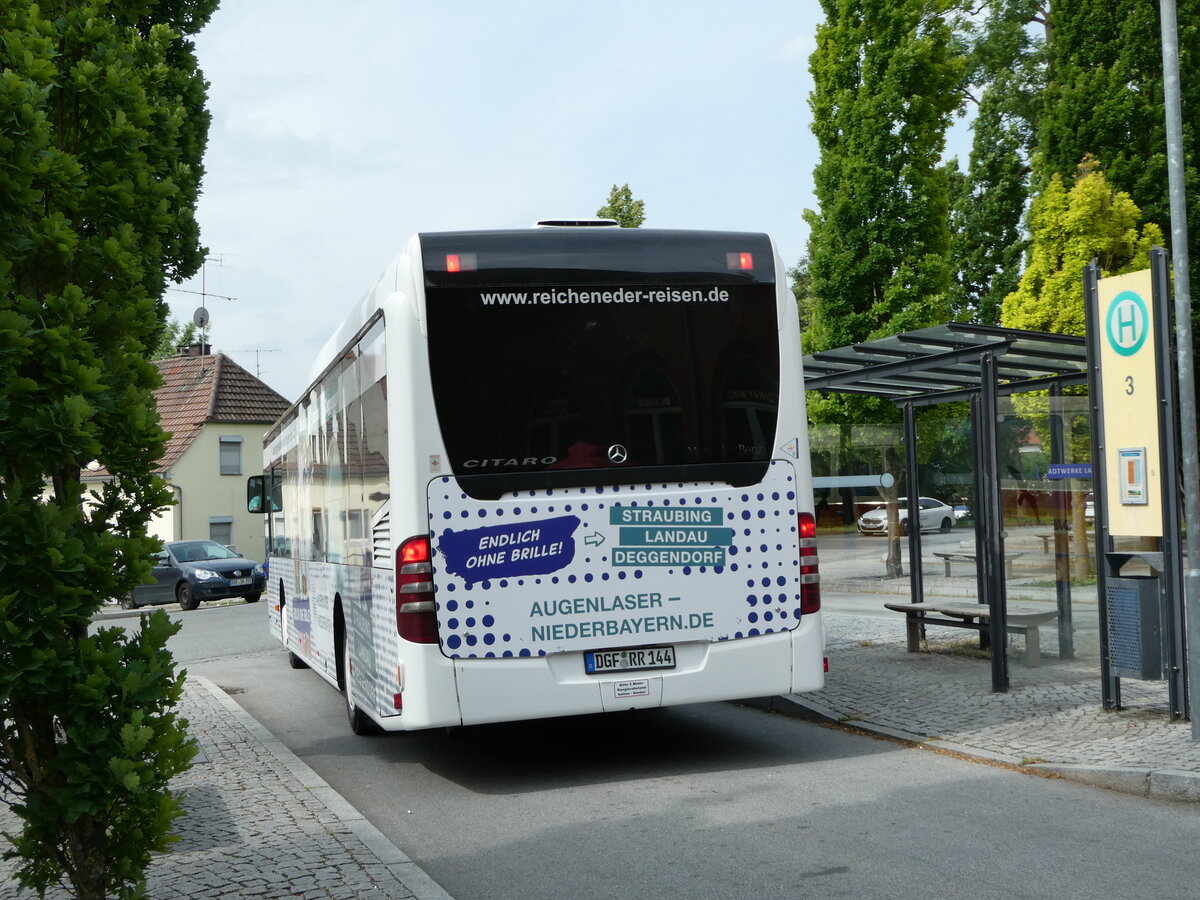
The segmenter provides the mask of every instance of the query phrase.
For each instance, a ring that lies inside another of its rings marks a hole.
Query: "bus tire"
[[[346,702],[348,721],[351,730],[354,734],[362,736],[379,734],[381,730],[354,702],[352,698],[352,666],[350,661],[347,630],[343,627],[341,631],[340,651],[338,659],[339,669],[339,680]]]

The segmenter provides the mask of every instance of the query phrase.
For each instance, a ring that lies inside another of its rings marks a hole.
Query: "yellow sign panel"
[[[1098,280],[1097,334],[1090,337],[1098,343],[1103,404],[1103,431],[1101,443],[1105,466],[1108,533],[1115,536],[1162,536],[1161,486],[1155,320],[1152,311],[1153,300],[1151,270]]]

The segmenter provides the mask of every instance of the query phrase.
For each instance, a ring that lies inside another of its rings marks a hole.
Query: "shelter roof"
[[[980,389],[981,358],[988,352],[997,358],[998,392],[1003,395],[1050,388],[1054,385],[1086,384],[1087,377],[1086,341],[1083,337],[961,323],[948,323],[830,350],[804,356],[805,388],[880,397],[899,403],[912,402],[918,406],[967,399]]]

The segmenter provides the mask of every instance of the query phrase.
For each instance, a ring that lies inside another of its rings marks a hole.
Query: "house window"
[[[233,542],[233,517],[210,517],[209,522],[209,539],[225,546],[232,546]]]
[[[219,447],[219,466],[221,475],[242,475],[242,438],[238,436],[221,436]]]

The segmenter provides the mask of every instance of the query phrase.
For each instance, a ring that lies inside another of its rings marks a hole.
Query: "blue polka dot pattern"
[[[659,483],[530,491],[495,501],[479,501],[467,496],[450,476],[429,485],[429,516],[440,640],[445,654],[453,658],[527,657],[567,651],[701,640],[719,641],[795,628],[799,620],[800,579],[797,486],[794,468],[787,460],[772,461],[760,486],[733,489],[709,484]],[[471,615],[464,615],[461,593],[469,590]],[[616,524],[634,519],[637,529]]]

